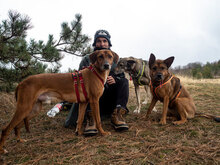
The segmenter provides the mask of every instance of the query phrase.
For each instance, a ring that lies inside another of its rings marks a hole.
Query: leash
[[[89,69],[97,76],[102,83],[104,87],[104,81],[95,70],[91,64],[88,68]]]
[[[77,79],[78,76],[81,86],[82,90],[86,100],[88,100],[88,96],[86,91],[85,88],[84,81],[83,80],[82,73],[80,71],[76,71],[76,73],[72,73],[72,75],[74,82],[75,90],[78,103],[79,102],[81,102],[80,97],[78,86]]]
[[[150,81],[150,84],[151,90],[154,96],[157,97],[158,100],[160,100],[158,96],[156,91],[157,91],[158,88],[160,88],[169,82],[174,78],[173,74],[166,82],[161,84],[156,87],[153,86],[152,81]],[[180,87],[177,93],[174,97],[175,98],[173,98],[170,100],[169,105],[173,103],[174,100],[180,96],[182,87],[180,84]]]

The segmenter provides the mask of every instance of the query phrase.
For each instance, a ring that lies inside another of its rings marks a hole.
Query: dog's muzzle
[[[104,66],[104,70],[106,70],[110,69],[110,67],[109,63],[105,63]]]
[[[162,73],[158,73],[157,75],[156,73],[155,79],[156,81],[160,81],[163,80],[163,74]]]

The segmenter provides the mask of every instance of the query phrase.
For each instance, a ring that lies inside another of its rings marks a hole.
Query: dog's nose
[[[107,70],[109,69],[109,64],[107,63],[104,64],[104,69]]]
[[[159,80],[161,80],[163,76],[161,73],[158,73],[156,78]]]

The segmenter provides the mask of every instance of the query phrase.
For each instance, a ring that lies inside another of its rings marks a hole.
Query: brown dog
[[[110,71],[113,62],[117,63],[119,58],[117,54],[109,50],[100,50],[96,51],[90,55],[91,67],[81,70],[82,75],[84,84],[84,89],[79,76],[73,81],[72,73],[48,74],[42,74],[31,76],[26,79],[19,84],[16,90],[17,105],[15,114],[8,126],[2,130],[2,133],[0,143],[0,153],[4,153],[7,152],[3,147],[8,136],[12,129],[15,129],[15,133],[18,141],[23,141],[20,137],[20,129],[23,124],[23,120],[28,129],[28,120],[35,116],[41,109],[42,105],[42,101],[49,97],[53,96],[65,101],[77,103],[80,97],[79,108],[79,113],[77,123],[76,133],[80,135],[83,133],[81,129],[82,125],[87,104],[89,103],[93,113],[93,117],[95,121],[97,128],[102,135],[109,135],[111,132],[106,132],[102,129],[99,108],[99,99],[103,92],[104,88],[104,84]]]
[[[169,113],[176,117],[181,119],[172,123],[177,124],[182,124],[186,122],[188,118],[193,118],[195,115],[196,108],[192,98],[189,94],[188,92],[180,82],[179,78],[176,77],[171,75],[168,70],[172,63],[173,63],[174,57],[170,57],[164,60],[156,60],[155,56],[152,53],[150,56],[149,63],[151,82],[151,91],[153,95],[153,98],[146,115],[146,119],[149,116],[157,101],[159,100],[164,103],[163,104],[163,108],[162,117],[160,121],[162,125],[166,124],[166,119],[169,108]]]

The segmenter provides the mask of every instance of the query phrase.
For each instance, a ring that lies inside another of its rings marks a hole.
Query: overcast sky
[[[120,57],[125,57],[132,56],[148,60],[150,53],[154,53],[157,58],[164,59],[170,56],[176,56],[172,67],[186,65],[192,62],[202,62],[202,63],[218,61],[220,58],[220,0],[110,0],[108,1],[100,0],[15,0],[0,0],[0,21],[8,19],[8,12],[10,9],[29,16],[34,27],[28,31],[28,38],[33,38],[37,40],[42,40],[46,42],[49,34],[53,34],[58,40],[62,22],[70,22],[75,19],[75,14],[78,13],[82,14],[83,32],[93,39],[96,30],[103,29],[108,30],[111,35],[112,46],[112,50],[118,53]],[[62,71],[67,71],[67,68],[77,69],[81,58],[69,55],[65,55],[65,57],[62,61]]]

